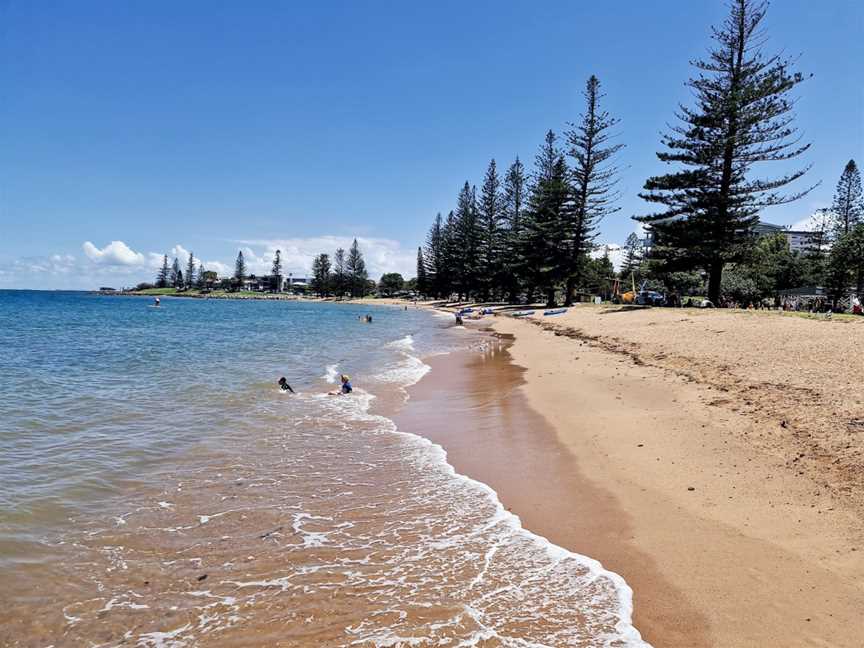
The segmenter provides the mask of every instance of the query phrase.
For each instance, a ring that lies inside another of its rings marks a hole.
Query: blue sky
[[[705,53],[710,26],[726,14],[723,2],[679,0],[622,3],[530,2],[264,2],[31,2],[0,0],[0,287],[87,288],[151,279],[154,258],[192,250],[212,268],[228,267],[241,246],[256,268],[264,269],[275,246],[286,250],[289,269],[304,274],[311,255],[360,238],[374,274],[394,269],[412,275],[414,254],[436,212],[449,210],[464,179],[479,184],[490,157],[505,167],[517,155],[531,161],[546,129],[561,131],[580,114],[583,82],[593,72],[603,83],[608,111],[620,118],[622,212],[604,222],[599,242],[621,243],[635,226],[628,216],[646,211],[637,194],[646,177],[662,169],[655,157],[661,132],[679,102],[687,100],[688,61]],[[798,124],[813,145],[805,160],[814,164],[808,180],[823,183],[801,202],[768,211],[765,220],[792,225],[827,203],[847,159],[864,160],[864,10],[853,0],[776,0],[767,17],[768,50],[800,55],[799,70],[815,76],[799,87]]]

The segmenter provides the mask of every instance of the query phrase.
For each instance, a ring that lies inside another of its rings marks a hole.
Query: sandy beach
[[[654,646],[859,646],[864,635],[864,526],[862,522],[862,358],[864,326],[857,322],[821,321],[777,314],[681,309],[627,310],[581,306],[560,317],[519,320],[500,316],[483,320],[499,334],[512,339],[495,358],[433,358],[433,372],[417,386],[399,424],[443,444],[457,470],[491,485],[526,527],[567,548],[592,557],[624,576],[635,592],[634,624]],[[469,423],[453,429],[454,415]]]

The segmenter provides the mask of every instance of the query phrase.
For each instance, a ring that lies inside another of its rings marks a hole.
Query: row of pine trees
[[[762,245],[753,231],[764,209],[797,201],[814,187],[787,190],[811,168],[806,165],[774,177],[754,177],[756,166],[778,161],[784,168],[809,149],[794,124],[794,91],[805,79],[789,57],[765,54],[766,37],[763,23],[768,5],[761,0],[731,0],[727,19],[712,30],[713,45],[706,58],[692,62],[697,74],[685,83],[694,99],[674,112],[676,121],[663,136],[657,157],[670,171],[647,179],[639,196],[658,211],[632,217],[651,231],[650,259],[639,258],[639,242],[634,235],[629,239],[625,270],[639,269],[661,279],[694,273],[706,280],[705,292],[711,301],[720,304],[725,276],[754,264]],[[491,159],[479,190],[467,180],[459,191],[453,211],[437,215],[417,256],[416,290],[431,297],[521,302],[541,298],[551,306],[561,298],[567,306],[582,292],[593,293],[614,274],[609,263],[592,259],[599,223],[620,211],[616,157],[624,145],[616,140],[618,120],[604,109],[600,81],[593,75],[585,83],[583,113],[559,136],[548,130],[529,171],[518,157],[502,172]],[[864,292],[864,205],[858,168],[852,160],[845,169],[832,207],[824,212],[831,225],[824,228],[831,253],[817,259],[821,276],[838,293],[853,281]],[[350,250],[318,255],[313,262],[311,288],[318,294],[364,296],[370,289],[365,262],[355,238]],[[176,258],[170,267],[166,256],[156,284],[161,286],[192,287],[196,282],[194,259],[191,254],[184,275]],[[242,251],[238,256],[234,279],[239,285],[246,276]],[[272,274],[282,275],[278,251]],[[204,267],[197,269],[197,282],[204,281]],[[813,253],[822,255],[822,244]]]
[[[676,121],[662,138],[658,159],[671,169],[667,173],[646,179],[640,198],[660,208],[654,213],[632,216],[652,231],[651,267],[659,276],[698,272],[707,279],[707,297],[719,304],[724,271],[749,263],[759,239],[753,233],[763,209],[797,201],[814,187],[786,191],[811,168],[807,165],[775,177],[754,178],[755,166],[772,162],[787,163],[809,150],[793,123],[795,99],[791,94],[805,79],[789,57],[764,53],[766,38],[763,22],[768,4],[759,0],[731,0],[728,18],[712,30],[713,45],[705,59],[692,62],[697,74],[686,83],[694,100],[675,112]],[[584,112],[561,138],[549,130],[529,173],[518,158],[501,175],[494,160],[489,164],[480,192],[467,181],[460,190],[455,208],[445,217],[438,213],[417,258],[418,289],[434,297],[489,300],[530,301],[541,295],[550,306],[561,296],[568,306],[579,291],[591,291],[598,276],[589,271],[599,222],[619,210],[615,156],[624,144],[614,142],[616,119],[602,109],[600,83],[594,75],[586,82]],[[843,237],[835,237],[837,275],[861,277],[864,258],[857,251],[857,217],[848,217],[849,209],[835,206],[833,213],[846,213]],[[857,170],[851,162],[844,181],[854,186]],[[854,190],[847,193],[845,204],[855,203]]]
[[[363,254],[355,237],[347,253],[343,248],[338,248],[335,252],[331,263],[330,254],[322,253],[315,257],[312,264],[312,274],[310,284],[310,288],[313,292],[325,297],[331,295],[340,296],[363,297],[374,289],[374,282],[370,282]]]
[[[575,289],[585,276],[600,220],[618,211],[616,184],[618,180],[614,157],[623,145],[611,142],[617,120],[601,108],[600,81],[592,75],[585,84],[585,113],[565,132],[563,141],[550,129],[540,147],[530,175],[518,156],[501,177],[494,159],[489,163],[480,191],[466,181],[459,193],[455,209],[445,218],[438,214],[429,232],[425,247],[418,250],[417,277],[418,290],[439,298],[456,295],[461,299],[517,301],[523,295],[530,301],[540,294],[550,304],[555,302],[557,292],[563,288],[565,304],[571,304]]]
[[[205,284],[208,273],[203,263],[198,263],[191,251],[187,261],[185,275],[177,258],[173,258],[173,263],[169,265],[167,255],[163,255],[163,262],[157,274],[155,286],[159,288],[173,288],[180,289],[203,288]]]

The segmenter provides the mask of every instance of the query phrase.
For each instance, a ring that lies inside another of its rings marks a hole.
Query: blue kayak
[[[544,311],[543,314],[545,316],[549,316],[558,315],[566,313],[568,309],[566,308],[560,308],[556,309],[552,309]]]

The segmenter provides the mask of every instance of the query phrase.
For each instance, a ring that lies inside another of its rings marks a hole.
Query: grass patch
[[[791,311],[781,311],[781,314],[785,316],[816,320],[840,321],[847,322],[864,321],[864,317],[848,313],[833,313],[830,318],[826,318],[826,314],[821,314],[805,312]]]
[[[176,294],[177,290],[174,288],[152,288],[138,291],[134,291],[133,290],[134,294],[143,295],[159,296],[172,295]]]

